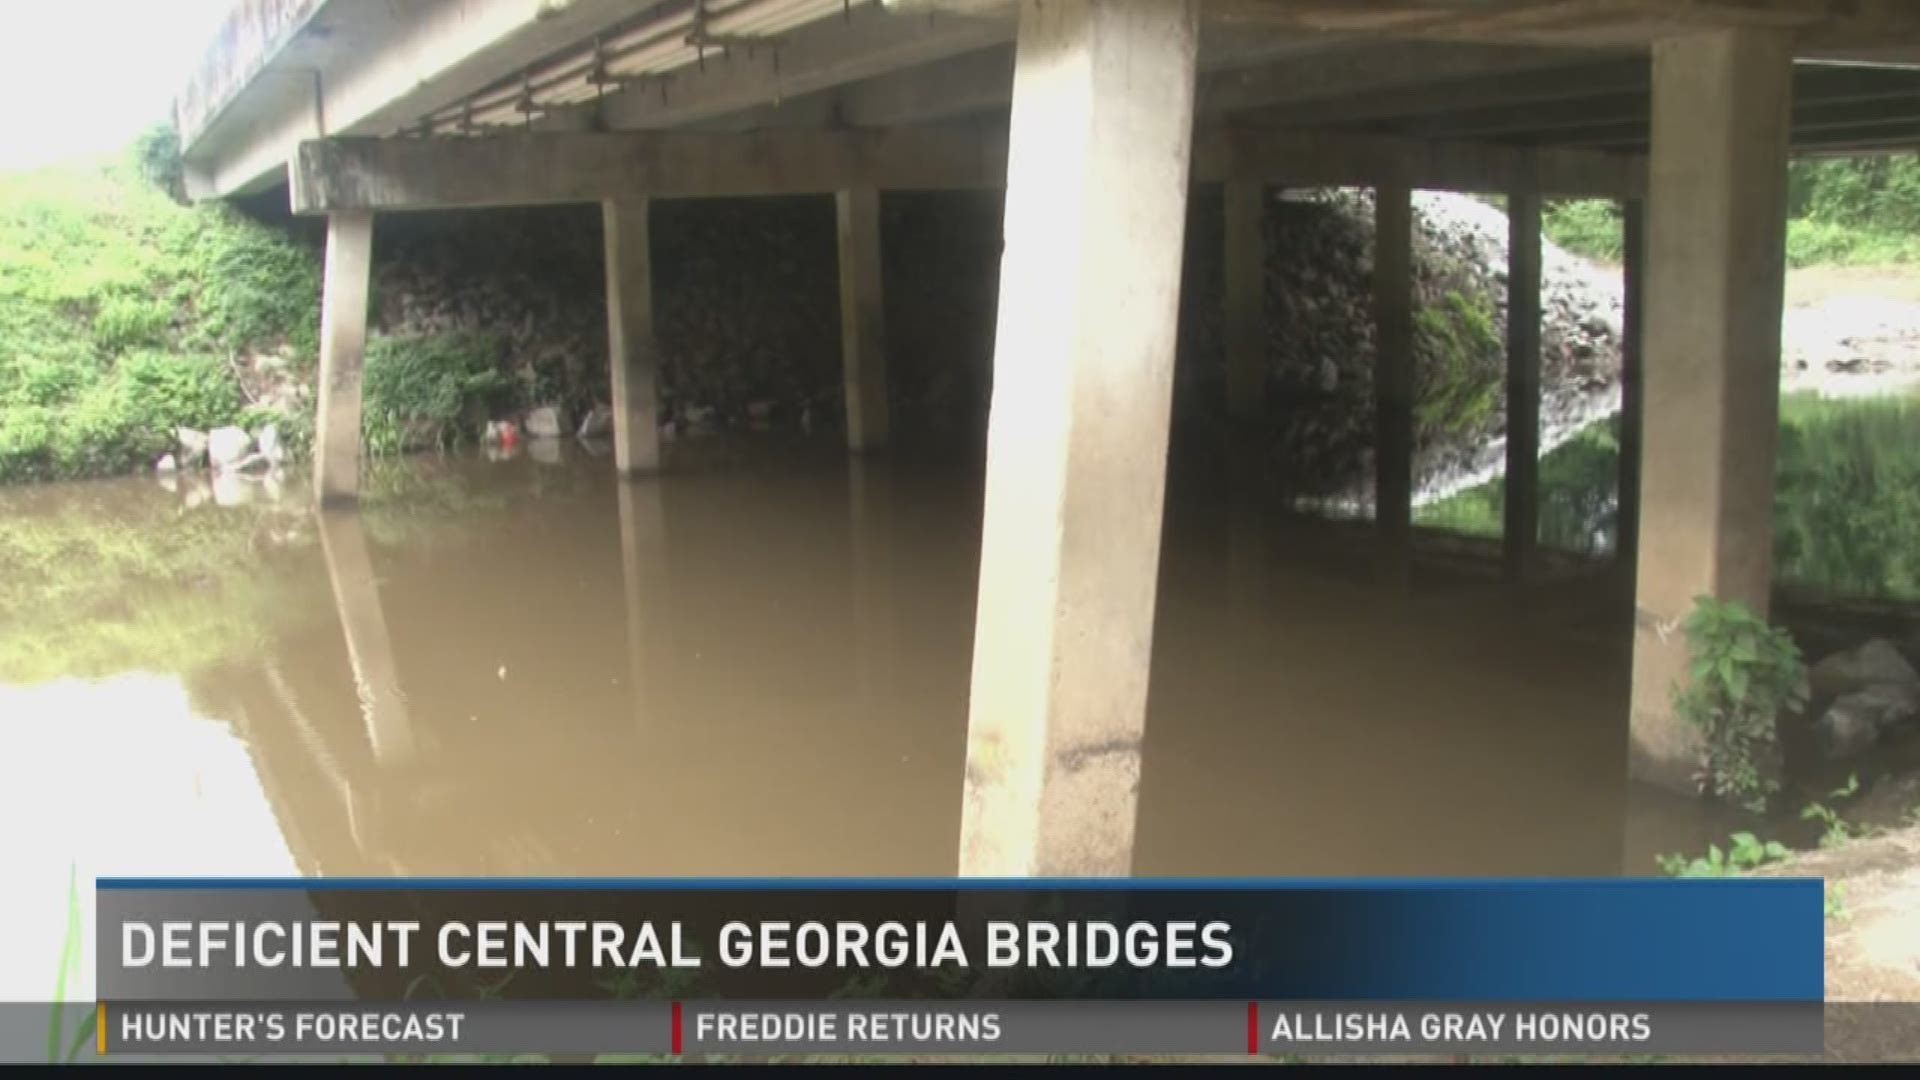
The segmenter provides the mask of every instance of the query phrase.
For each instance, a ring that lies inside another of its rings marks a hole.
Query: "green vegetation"
[[[1734,876],[1768,864],[1786,859],[1792,853],[1778,841],[1761,841],[1751,832],[1740,832],[1730,836],[1728,848],[1724,851],[1717,845],[1710,845],[1705,856],[1691,858],[1680,854],[1659,855],[1657,861],[1662,871],[1672,877],[1693,878]]]
[[[1795,161],[1789,171],[1788,262],[1795,267],[1825,264],[1868,265],[1920,261],[1920,155],[1884,155],[1853,158],[1824,158]],[[1548,238],[1566,250],[1600,261],[1617,262],[1622,258],[1622,223],[1618,205],[1608,200],[1571,200],[1548,204],[1542,223]]]
[[[1801,813],[1801,819],[1821,823],[1823,830],[1819,843],[1822,848],[1836,847],[1855,837],[1856,830],[1853,824],[1845,820],[1838,811],[1821,802],[1814,802],[1804,807]],[[1829,802],[1841,802],[1852,799],[1860,791],[1857,775],[1850,775],[1845,785],[1830,792],[1827,798]]]
[[[1580,199],[1548,202],[1543,209],[1542,226],[1546,237],[1556,245],[1570,252],[1607,263],[1618,263],[1624,259],[1624,226],[1619,204],[1611,200]]]
[[[1540,472],[1539,542],[1551,548],[1582,552],[1594,549],[1597,534],[1610,535],[1617,478],[1618,443],[1610,420],[1588,426],[1541,459]],[[1504,490],[1501,480],[1496,479],[1418,508],[1415,519],[1420,525],[1469,535],[1498,537],[1503,530]]]
[[[1840,596],[1912,599],[1920,596],[1920,438],[1920,402],[1911,397],[1826,400],[1810,393],[1783,397],[1775,498],[1775,570],[1778,580]],[[1540,542],[1563,551],[1591,552],[1611,545],[1618,452],[1613,419],[1592,424],[1543,458],[1541,468]],[[1424,526],[1475,535],[1499,536],[1502,525],[1503,488],[1497,479],[1419,508],[1415,519]]]
[[[155,485],[110,488],[89,499],[47,497],[62,493],[24,488],[0,500],[0,586],[0,682],[30,683],[63,677],[98,678],[129,670],[188,671],[239,650],[287,598],[280,594],[281,575],[262,572],[254,538],[270,511],[252,506],[183,514],[179,498]]]
[[[1477,433],[1493,416],[1504,392],[1500,381],[1487,375],[1484,358],[1501,356],[1503,351],[1489,299],[1482,295],[1470,296],[1451,289],[1437,304],[1420,307],[1415,322],[1416,354],[1433,360],[1421,366],[1425,379],[1416,402],[1416,420],[1419,431],[1452,434]]]
[[[505,344],[495,336],[465,331],[431,335],[377,338],[369,343],[364,389],[363,434],[370,453],[393,453],[425,444],[442,445],[474,432],[493,409],[514,405],[517,384],[498,368]]]
[[[1920,479],[1920,403],[1911,397],[1852,400],[1823,399],[1809,394],[1783,398],[1775,504],[1775,558],[1779,578],[1851,596],[1920,597]]]
[[[1776,721],[1780,715],[1802,708],[1808,697],[1807,673],[1798,649],[1785,630],[1771,626],[1742,603],[1701,596],[1683,624],[1691,661],[1687,678],[1674,694],[1675,713],[1700,734],[1702,758],[1700,780],[1703,790],[1756,811],[1763,810],[1779,787]]]
[[[297,372],[310,371],[317,348],[319,273],[313,253],[221,204],[185,208],[140,178],[165,151],[143,141],[140,159],[0,175],[0,480],[98,476],[144,467],[172,446],[174,425],[208,427],[250,419],[237,366],[243,357],[273,353],[286,355]]]
[[[67,1001],[67,988],[69,981],[79,976],[82,961],[83,929],[76,870],[70,864],[66,916],[58,970],[50,1006],[47,1039],[47,1062],[51,1064],[74,1063],[93,1037],[99,1014],[94,1008],[85,1008],[75,1029],[70,1035],[63,1031],[67,1015],[71,1010]]]
[[[252,402],[275,384],[312,385],[318,349],[320,253],[222,204],[182,205],[177,143],[169,132],[158,130],[142,138],[122,160],[0,175],[0,482],[95,477],[141,470],[175,447],[174,428],[279,425],[285,445],[297,455],[311,445],[312,399],[282,408]],[[502,370],[505,348],[500,338],[471,331],[372,339],[369,343],[363,423],[367,446],[377,454],[455,441],[496,408],[515,405],[519,383]]]

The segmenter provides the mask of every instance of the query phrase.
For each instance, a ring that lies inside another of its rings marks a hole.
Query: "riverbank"
[[[1827,1001],[1920,1003],[1920,821],[1909,826],[1819,850],[1801,852],[1757,872],[1760,877],[1817,877],[1825,880],[1829,910],[1826,940]]]

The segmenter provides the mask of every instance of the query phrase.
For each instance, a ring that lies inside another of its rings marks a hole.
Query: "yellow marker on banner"
[[[106,1010],[104,1002],[97,1002],[96,1021],[96,1049],[98,1055],[104,1057],[107,1052],[107,1027]]]

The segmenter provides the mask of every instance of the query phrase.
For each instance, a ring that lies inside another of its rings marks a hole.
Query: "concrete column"
[[[367,545],[358,514],[323,511],[317,515],[321,545],[368,739],[375,760],[384,765],[402,763],[413,756],[414,747],[407,707]]]
[[[836,195],[843,359],[843,378],[848,446],[853,453],[882,448],[890,435],[887,389],[879,192],[871,187],[839,191]]]
[[[358,499],[360,473],[362,388],[374,217],[368,212],[340,212],[329,216],[324,267],[314,465],[315,498],[320,506],[353,505]]]
[[[657,472],[660,466],[658,406],[658,352],[653,309],[649,239],[649,200],[638,198],[602,202],[616,468],[623,477]]]
[[[1257,419],[1263,411],[1266,374],[1265,284],[1264,279],[1265,250],[1264,235],[1266,188],[1258,181],[1230,180],[1223,185],[1225,267],[1224,271],[1227,405],[1230,417],[1241,420]]]
[[[1393,576],[1403,576],[1410,570],[1414,436],[1413,403],[1414,398],[1411,188],[1403,184],[1383,184],[1376,189],[1376,242],[1374,280],[1376,335],[1375,382],[1376,422],[1376,462],[1375,517],[1383,570]]]
[[[1743,601],[1759,613],[1766,611],[1771,575],[1772,499],[1777,435],[1780,335],[1783,302],[1787,148],[1791,91],[1791,43],[1785,32],[1739,28],[1663,40],[1654,47],[1646,305],[1644,440],[1631,724],[1631,763],[1634,776],[1676,788],[1688,787],[1696,756],[1692,733],[1671,709],[1671,695],[1689,666],[1681,622],[1700,594]]]
[[[1646,269],[1645,202],[1637,199],[1623,203],[1623,329],[1621,379],[1621,407],[1618,431],[1619,450],[1615,529],[1617,562],[1631,571],[1636,557],[1639,527],[1640,479],[1643,440],[1644,388],[1644,292]]]
[[[1020,8],[975,640],[960,873],[970,876],[1119,876],[1130,872],[1151,653],[1189,166],[1199,5],[1195,0],[1025,0]]]
[[[1506,468],[1504,482],[1503,562],[1506,575],[1511,581],[1523,578],[1534,560],[1538,530],[1541,368],[1541,199],[1536,191],[1517,191],[1509,194],[1507,375],[1506,382]]]

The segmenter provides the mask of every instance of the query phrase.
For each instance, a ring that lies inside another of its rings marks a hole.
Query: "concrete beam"
[[[1790,36],[1780,31],[1736,30],[1685,37],[1659,43],[1654,52],[1653,144],[1646,295],[1644,469],[1642,473],[1630,751],[1633,775],[1664,786],[1687,789],[1698,761],[1693,730],[1673,712],[1671,694],[1687,676],[1690,658],[1681,625],[1699,595],[1741,601],[1757,613],[1766,613],[1771,583],[1772,502],[1778,420],[1780,340],[1785,264],[1786,170],[1791,89]]]
[[[860,186],[894,190],[1000,186],[1005,175],[1003,138],[962,131],[901,129],[886,131],[834,132],[535,134],[466,139],[326,140],[302,144],[292,168],[292,204],[296,213],[318,213],[344,206],[394,210],[597,202],[632,195],[656,198],[820,193]]]
[[[1769,29],[1788,35],[1789,47],[1829,49],[1855,48],[1886,49],[1891,42],[1920,43],[1920,9],[1902,0],[1646,0],[1380,0],[1364,3],[1346,0],[1209,0],[1209,16],[1239,25],[1317,32],[1378,34],[1452,41],[1540,43],[1559,45],[1645,45],[1673,35],[1723,28]]]
[[[659,429],[658,353],[653,304],[650,246],[650,201],[641,197],[602,202],[612,406],[614,421],[616,469],[623,477],[655,473],[661,464]]]
[[[1649,82],[1649,65],[1643,58],[1584,60],[1585,54],[1569,54],[1558,51],[1501,49],[1483,61],[1492,73],[1449,76],[1430,50],[1438,49],[1440,58],[1453,55],[1453,49],[1444,46],[1403,44],[1376,49],[1410,51],[1411,70],[1379,72],[1380,85],[1360,88],[1330,99],[1316,92],[1306,98],[1244,110],[1235,118],[1242,123],[1340,128],[1375,123],[1397,124],[1417,119],[1491,108],[1535,108],[1563,102],[1578,102],[1620,93],[1645,92]]]
[[[256,188],[280,176],[301,141],[321,135],[385,135],[468,96],[544,57],[635,14],[632,0],[445,0],[433,3],[393,3],[389,0],[329,0],[304,29],[182,151],[202,197],[222,197]]]
[[[1537,193],[1518,191],[1508,195],[1508,317],[1506,391],[1506,466],[1504,480],[1503,565],[1509,580],[1523,580],[1534,561],[1538,530],[1540,434],[1541,350],[1542,207]]]
[[[373,235],[373,214],[362,209],[338,212],[329,216],[324,264],[314,461],[315,498],[319,506],[350,505],[357,501],[360,481],[362,386]]]
[[[1255,181],[1228,181],[1224,186],[1226,381],[1228,414],[1236,419],[1255,420],[1264,412],[1266,381],[1265,270],[1266,249],[1264,236],[1267,195],[1265,185]]]
[[[891,190],[999,187],[1006,181],[1004,128],[968,127],[845,131],[766,131],[751,133],[541,133],[469,139],[329,139],[303,143],[290,169],[292,204],[296,213],[323,213],[343,209],[392,211],[591,202],[642,194],[654,198],[822,193],[857,187]],[[1644,160],[1632,155],[1477,144],[1430,143],[1395,137],[1227,128],[1196,136],[1191,163],[1196,181],[1247,180],[1278,186],[1393,183],[1432,190],[1495,191],[1534,189],[1551,196],[1635,197],[1644,190]]]
[[[1555,49],[1458,43],[1350,41],[1322,52],[1289,58],[1284,62],[1209,75],[1202,85],[1199,108],[1206,113],[1234,113],[1251,110],[1274,110],[1277,119],[1298,120],[1302,111],[1325,108],[1339,119],[1347,108],[1362,118],[1374,113],[1420,108],[1419,102],[1432,94],[1444,102],[1448,94],[1468,93],[1470,87],[1490,81],[1495,89],[1514,89],[1516,82],[1532,77],[1553,77],[1554,70],[1594,59],[1591,54]]]
[[[1375,524],[1379,539],[1382,570],[1388,578],[1404,581],[1411,567],[1413,460],[1415,448],[1414,415],[1412,192],[1405,184],[1388,184],[1376,188],[1374,282],[1375,354]]]
[[[1186,207],[1198,25],[1198,1],[1030,0],[1022,5],[1014,102],[970,705],[960,873],[967,876],[1126,876],[1131,869],[1152,640]]]
[[[943,60],[1012,40],[1015,24],[1007,17],[907,14],[876,3],[851,7],[844,17],[834,17],[791,31],[764,47],[734,48],[710,57],[703,68],[686,68],[663,79],[648,80],[604,97],[598,106],[602,125],[607,130],[665,129],[705,121],[896,71]]]
[[[1637,155],[1471,143],[1427,142],[1408,138],[1297,130],[1277,131],[1235,126],[1204,142],[1196,153],[1196,172],[1201,178],[1220,173],[1238,178],[1258,178],[1277,186],[1396,184],[1426,190],[1506,192],[1529,189],[1551,197],[1633,198],[1645,190],[1645,159]]]
[[[848,449],[856,453],[883,448],[889,440],[889,409],[881,247],[880,194],[874,188],[856,188],[836,192],[838,250],[843,354],[843,389]]]

